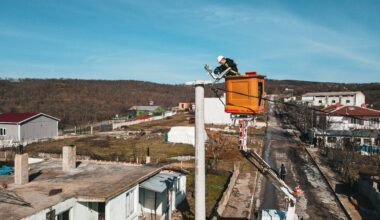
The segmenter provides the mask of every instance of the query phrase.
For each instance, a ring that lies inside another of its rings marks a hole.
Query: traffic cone
[[[300,192],[299,185],[297,185],[296,190],[295,194],[296,192],[296,195],[300,195]]]

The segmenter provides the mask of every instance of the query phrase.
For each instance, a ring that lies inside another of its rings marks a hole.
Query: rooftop
[[[157,110],[155,109],[162,107],[160,106],[133,106],[128,110],[133,110],[148,111],[152,111]]]
[[[325,130],[325,131],[318,129],[314,129],[316,135],[335,136],[357,137],[365,137],[370,138],[368,137],[376,138],[380,138],[380,133],[378,132],[367,131],[357,130]]]
[[[107,164],[91,161],[83,161],[77,162],[77,168],[67,172],[62,171],[62,160],[48,160],[37,163],[30,164],[29,176],[30,182],[27,184],[18,186],[14,184],[14,175],[6,176],[0,176],[0,183],[8,183],[8,189],[0,189],[0,210],[9,210],[0,212],[0,219],[20,219],[34,214],[40,211],[71,198],[75,198],[79,201],[91,201],[104,202],[120,193],[158,173],[162,168],[162,166],[156,166],[130,165],[121,163]],[[62,189],[62,192],[55,195],[49,196],[49,192],[53,189]]]
[[[312,92],[303,94],[302,96],[325,96],[342,95],[354,95],[358,93],[363,93],[359,91],[346,91],[344,92]]]
[[[162,192],[175,181],[175,179],[179,177],[180,175],[176,173],[160,173],[142,183],[140,186],[141,187],[152,191],[161,193]]]
[[[29,119],[30,119],[43,115],[47,117],[51,118],[55,120],[60,120],[58,119],[43,113],[20,113],[12,112],[10,113],[4,113],[0,114],[0,123],[21,123]]]
[[[380,117],[380,111],[378,110],[361,107],[355,106],[340,106],[332,105],[334,106],[329,106],[325,108],[322,109],[322,111],[329,112],[333,114],[342,115],[358,116],[375,117]]]

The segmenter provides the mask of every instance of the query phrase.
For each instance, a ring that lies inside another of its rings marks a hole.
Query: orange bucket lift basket
[[[226,99],[225,112],[229,113],[238,114],[255,114],[264,112],[264,81],[265,75],[258,75],[257,72],[248,72],[244,75],[232,76],[225,77]],[[233,92],[227,92],[231,90]],[[247,94],[248,96],[241,94]],[[237,93],[242,93],[238,95]]]

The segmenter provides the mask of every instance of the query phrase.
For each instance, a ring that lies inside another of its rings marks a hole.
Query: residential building
[[[186,102],[182,102],[178,104],[178,110],[182,110],[183,111],[188,110],[192,110],[192,106],[193,108],[194,103]]]
[[[325,107],[330,105],[334,105],[338,103],[342,105],[346,105],[361,106],[366,103],[365,102],[365,96],[362,92],[358,91],[353,92],[348,91],[344,92],[323,92],[307,93],[302,95],[302,101],[305,103],[309,103],[313,106],[321,106]]]
[[[0,145],[4,146],[11,145],[16,143],[26,145],[29,143],[45,139],[55,138],[58,134],[58,125],[59,119],[43,113],[4,113],[0,115]]]
[[[296,101],[296,97],[295,96],[292,96],[288,97],[284,97],[283,100],[285,102],[289,102]]]
[[[62,170],[63,162],[59,160],[46,160],[41,162],[29,165],[29,176],[30,182],[22,185],[14,185],[13,176],[0,176],[0,183],[6,183],[8,188],[3,191],[7,196],[2,196],[0,207],[0,219],[15,219],[34,220],[39,219],[58,220],[136,220],[147,213],[154,219],[170,219],[170,212],[175,209],[185,196],[186,188],[186,176],[177,172],[165,171],[163,166],[157,165],[143,165],[118,162],[105,162],[82,160],[75,167],[67,171]],[[144,187],[157,178],[166,181],[150,188]],[[151,209],[153,204],[156,208],[153,213]],[[154,195],[155,200],[149,199]]]
[[[367,144],[365,145],[372,146],[380,144],[380,132],[375,132],[359,130],[325,130],[313,128],[309,130],[308,135],[311,142],[317,146],[319,146],[324,142],[327,147],[336,148],[343,148],[351,144],[358,145],[362,145]]]
[[[128,118],[140,117],[145,116],[155,116],[162,115],[165,113],[165,109],[163,107],[159,106],[132,106],[128,111]]]
[[[317,115],[317,123],[324,123],[326,127],[325,129],[336,130],[358,130],[356,129],[365,130],[380,130],[380,111],[378,110],[370,109],[365,107],[351,106],[341,106],[339,103],[336,105],[329,106],[320,110],[328,113],[324,113]]]

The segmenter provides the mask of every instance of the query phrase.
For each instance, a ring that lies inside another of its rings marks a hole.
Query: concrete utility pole
[[[195,114],[195,220],[202,220],[206,219],[205,194],[205,139],[204,134],[205,130],[204,125],[204,85],[212,83],[209,81],[202,81],[199,80],[185,84],[188,85],[195,85],[195,103],[196,107]]]

